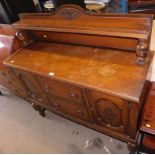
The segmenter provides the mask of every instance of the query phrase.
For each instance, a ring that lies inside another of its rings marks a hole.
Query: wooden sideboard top
[[[12,55],[9,59],[4,62],[6,65],[26,70],[32,72],[38,73],[47,76],[51,76],[52,78],[56,78],[67,81],[86,86],[90,88],[94,88],[107,93],[111,95],[118,96],[122,98],[127,99],[134,102],[139,102],[141,93],[143,89],[147,75],[151,60],[152,56],[151,53],[148,57],[144,65],[136,65],[136,55],[133,53],[116,50],[114,50],[99,48],[76,45],[72,45],[59,43],[55,43],[40,41],[35,41],[26,47],[19,50],[16,54]]]
[[[19,21],[14,24],[13,24],[15,28],[19,29],[30,30],[41,30],[45,31],[62,32],[75,33],[82,34],[99,35],[120,37],[133,38],[144,39],[148,40],[151,33],[153,16],[151,15],[146,15],[128,14],[124,15],[118,14],[97,14],[99,15],[87,13],[86,10],[83,9],[77,6],[71,5],[66,5],[66,8],[65,6],[61,7],[53,14],[21,14],[20,17],[20,21]]]
[[[155,135],[155,84],[154,82],[150,88],[149,94],[145,104],[142,118],[141,122],[140,129],[141,130],[148,133]]]

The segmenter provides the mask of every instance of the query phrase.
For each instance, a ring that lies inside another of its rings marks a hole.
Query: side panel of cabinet
[[[129,132],[129,111],[128,102],[126,102],[126,101],[112,96],[106,95],[106,94],[91,90],[86,90],[86,94],[93,113],[96,124],[98,124],[98,126],[102,127],[102,126],[117,132],[124,134],[128,134]]]

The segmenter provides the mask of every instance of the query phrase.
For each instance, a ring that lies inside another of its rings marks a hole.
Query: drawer
[[[82,89],[79,87],[63,82],[62,82],[58,80],[41,77],[37,77],[37,79],[41,87],[46,94],[53,95],[61,98],[66,99],[70,101],[75,102],[80,104],[84,104],[84,101],[82,95]]]
[[[56,110],[69,115],[80,119],[83,120],[88,121],[90,120],[89,115],[85,106],[71,102],[72,101],[68,101],[54,96],[49,96],[49,100],[50,100],[49,106],[54,110]]]
[[[128,115],[129,117],[129,111],[128,102],[124,100],[113,96],[107,95],[103,93],[93,90],[86,90],[86,93],[89,103],[94,114],[94,117],[95,121],[99,126],[108,128],[121,133],[125,133],[128,134],[129,124],[128,125],[129,121]]]

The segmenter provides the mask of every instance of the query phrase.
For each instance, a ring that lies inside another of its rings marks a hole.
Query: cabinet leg
[[[45,117],[45,113],[46,109],[41,107],[39,111],[39,114],[43,117]]]
[[[38,111],[41,116],[44,117],[45,117],[45,113],[46,109],[40,106],[33,103],[32,102],[32,107],[37,111]]]
[[[32,103],[32,107],[37,111],[39,111],[40,106],[36,105],[37,104]]]
[[[134,143],[128,142],[127,146],[129,151],[131,154],[136,153],[138,148],[138,144],[136,143]]]
[[[2,92],[0,90],[0,96],[2,96]]]

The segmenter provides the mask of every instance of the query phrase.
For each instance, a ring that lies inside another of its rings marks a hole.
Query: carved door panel
[[[10,68],[8,68],[7,72],[2,72],[0,75],[0,84],[1,84],[8,89],[13,93],[18,96],[25,98],[27,98],[27,94],[24,88],[19,84],[18,80],[15,75]]]
[[[28,96],[27,93],[24,88],[25,87],[22,87],[18,81],[18,80],[15,75],[9,67],[8,72],[6,76],[7,81],[8,85],[8,88],[12,91],[18,96],[25,98],[29,97]]]
[[[31,73],[16,69],[13,69],[13,70],[15,74],[18,79],[19,82],[23,87],[26,91],[28,96],[28,98],[26,98],[32,102],[34,100],[36,104],[36,101],[41,102],[47,102],[45,97],[44,96],[41,92],[41,91],[38,86],[35,80],[35,79]]]
[[[128,133],[128,122],[129,124],[128,115],[128,104],[126,101],[112,96],[106,95],[103,93],[98,92],[96,91],[86,90],[86,92],[91,109],[93,113],[95,121],[99,126],[102,126],[110,129],[114,131],[114,130],[120,133]]]

